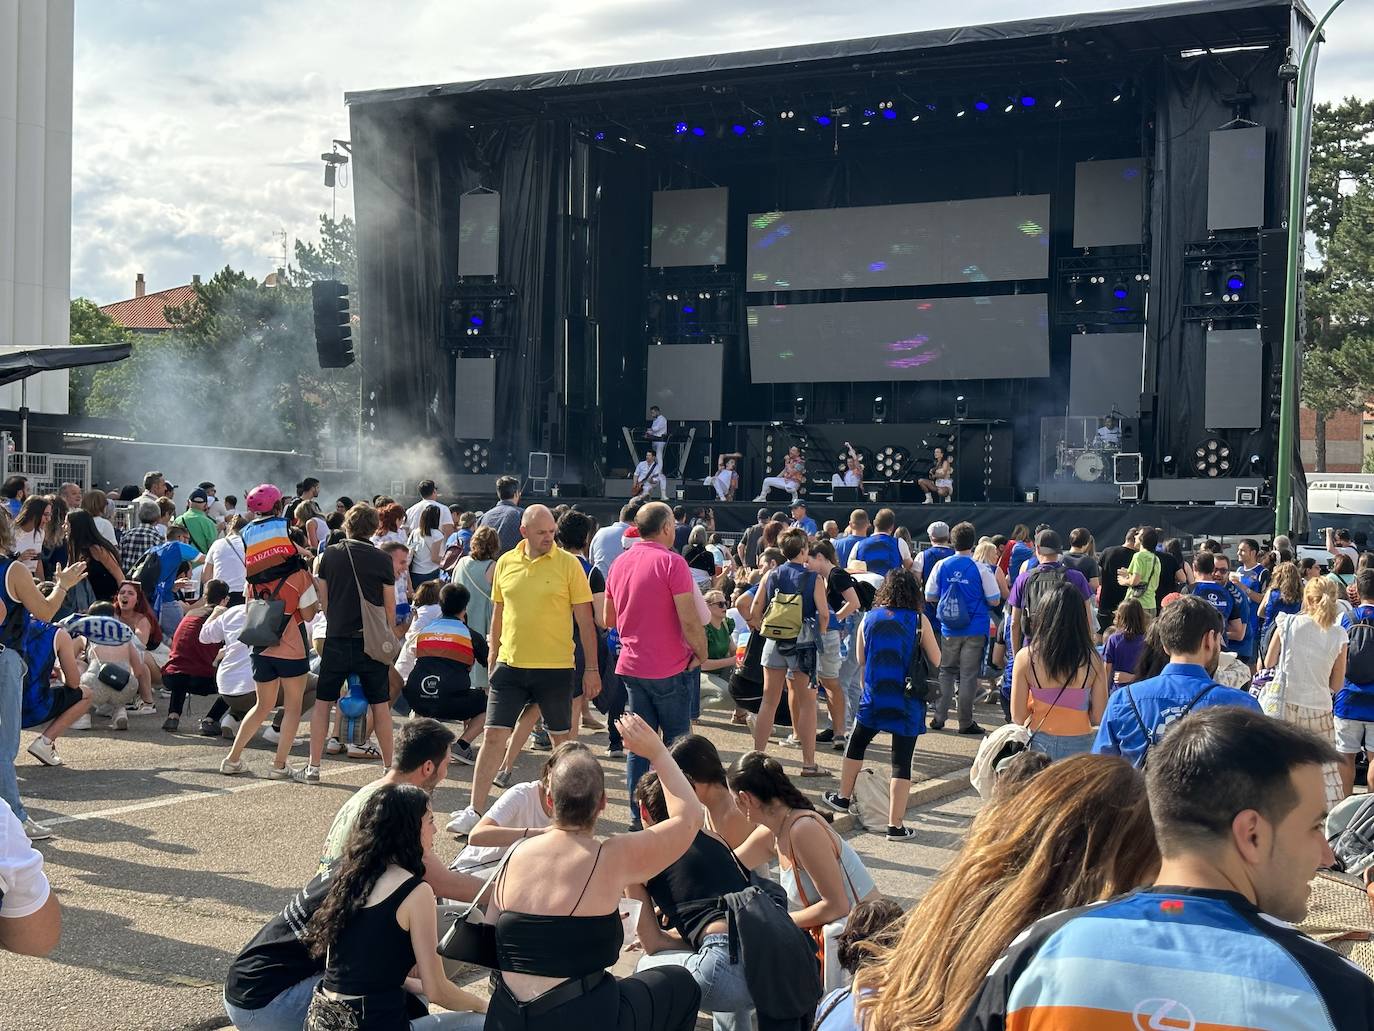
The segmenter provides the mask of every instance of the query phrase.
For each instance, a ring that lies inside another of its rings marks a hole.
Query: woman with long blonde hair
[[[1308,729],[1324,740],[1334,741],[1333,699],[1344,686],[1348,645],[1347,631],[1339,624],[1338,585],[1326,577],[1310,578],[1304,585],[1302,611],[1296,614],[1279,616],[1266,655],[1265,667],[1276,671],[1273,678],[1259,698],[1266,714]],[[1336,764],[1323,765],[1328,804],[1333,805],[1345,796]]]
[[[1113,897],[1151,882],[1160,863],[1142,774],[1116,756],[1082,755],[1061,760],[1025,783],[1018,792],[986,806],[973,822],[963,847],[904,921],[900,937],[889,947],[866,946],[876,957],[857,971],[850,1000],[838,1006],[826,1028],[861,1028],[865,1031],[954,1031],[990,968],[1013,939],[1042,916]]]

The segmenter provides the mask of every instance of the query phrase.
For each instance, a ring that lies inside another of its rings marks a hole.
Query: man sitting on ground
[[[1111,693],[1092,750],[1098,754],[1121,755],[1138,767],[1144,764],[1146,753],[1159,743],[1169,726],[1192,711],[1215,706],[1237,706],[1259,711],[1259,704],[1249,693],[1218,685],[1213,680],[1222,649],[1222,618],[1215,608],[1201,597],[1183,596],[1167,606],[1154,627],[1171,661],[1158,676],[1129,684]]]
[[[1150,808],[1163,861],[1154,887],[1042,919],[1017,938],[994,966],[958,1026],[963,1031],[1038,1027],[1079,1028],[1368,1028],[1374,1026],[1374,982],[1354,965],[1287,925],[1304,919],[1312,875],[1335,861],[1323,831],[1326,810],[1322,766],[1337,759],[1332,745],[1295,726],[1232,706],[1197,712],[1181,721],[1152,754],[1147,777]],[[1208,649],[1218,648],[1219,628],[1211,624]]]

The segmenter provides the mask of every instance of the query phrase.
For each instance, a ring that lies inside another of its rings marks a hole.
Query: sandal
[[[798,775],[804,778],[811,778],[828,777],[832,775],[829,771],[821,768],[816,765],[803,765]]]

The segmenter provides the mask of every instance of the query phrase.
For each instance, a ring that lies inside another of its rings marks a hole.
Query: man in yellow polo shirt
[[[598,654],[589,580],[575,555],[554,546],[556,523],[548,507],[535,504],[524,510],[520,525],[521,543],[498,559],[492,580],[492,612],[488,642],[493,662],[489,677],[486,729],[473,774],[471,804],[449,823],[448,831],[465,835],[479,820],[487,802],[491,784],[517,719],[527,704],[537,704],[555,746],[570,738],[574,667],[574,644],[568,628],[575,622],[586,655]],[[583,673],[583,696],[590,701],[600,692],[599,672],[594,662]]]

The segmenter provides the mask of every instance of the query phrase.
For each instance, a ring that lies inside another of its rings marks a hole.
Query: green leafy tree
[[[1374,186],[1374,102],[1351,97],[1337,105],[1321,104],[1315,107],[1310,160],[1307,229],[1323,265],[1307,271],[1305,303],[1308,320],[1302,368],[1301,401],[1315,412],[1316,471],[1326,470],[1326,419],[1339,411],[1362,411],[1374,390],[1374,361],[1367,335],[1356,331],[1351,304],[1342,300],[1351,290],[1352,281],[1368,271],[1367,256],[1374,239],[1358,212]],[[1348,230],[1343,227],[1354,216],[1354,223]]]
[[[70,343],[75,346],[126,343],[132,343],[135,338],[134,334],[103,313],[95,303],[85,298],[77,298],[70,302]],[[69,410],[76,415],[92,414],[86,406],[92,389],[93,378],[99,366],[73,369],[69,378]]]

